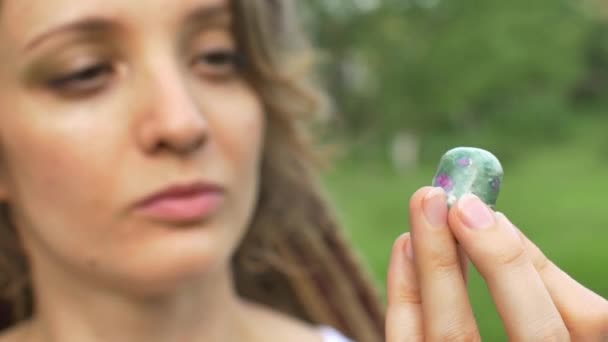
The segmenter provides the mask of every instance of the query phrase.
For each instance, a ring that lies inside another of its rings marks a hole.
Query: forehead
[[[167,27],[178,24],[188,13],[201,8],[225,7],[229,6],[229,0],[51,0],[1,0],[2,6],[0,13],[0,33],[14,42],[25,42],[36,34],[60,24],[86,17],[100,17],[117,21],[125,26],[145,25],[149,27]]]

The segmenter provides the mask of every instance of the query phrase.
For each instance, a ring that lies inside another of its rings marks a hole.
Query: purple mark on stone
[[[443,188],[444,190],[449,191],[451,190],[453,186],[453,182],[452,181],[448,175],[444,173],[442,173],[437,176],[435,180],[435,184]]]
[[[491,180],[490,184],[493,190],[498,191],[500,187],[500,179],[496,177],[495,177]]]
[[[463,157],[459,159],[458,158],[457,163],[458,165],[463,167],[467,167],[471,165],[471,159],[467,157]]]

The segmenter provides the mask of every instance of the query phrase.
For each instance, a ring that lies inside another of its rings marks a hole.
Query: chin
[[[143,241],[136,242],[137,248],[124,250],[121,268],[117,271],[121,274],[118,285],[127,287],[128,291],[140,296],[153,296],[166,294],[193,283],[204,281],[205,277],[217,277],[224,267],[228,267],[232,246],[224,231],[215,231],[222,234],[215,234],[206,228],[193,228],[179,229],[170,232],[161,237],[149,238]]]

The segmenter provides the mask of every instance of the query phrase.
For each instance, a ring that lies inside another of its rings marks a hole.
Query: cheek
[[[263,138],[265,134],[266,120],[260,99],[250,90],[244,88],[239,90],[213,96],[218,101],[206,102],[207,116],[208,121],[212,154],[219,156],[219,158],[208,158],[220,161],[226,167],[223,167],[225,180],[230,183],[230,206],[225,215],[226,225],[232,228],[223,230],[224,234],[228,234],[226,241],[230,241],[232,248],[227,248],[226,252],[232,252],[241,239],[248,228],[255,208],[259,186],[261,156],[264,142]]]
[[[75,237],[86,232],[81,229],[74,229],[74,225],[81,227],[82,223],[97,219],[98,211],[93,209],[105,206],[104,202],[111,194],[111,172],[103,176],[104,165],[108,165],[109,146],[102,145],[106,142],[115,140],[108,126],[91,119],[91,112],[58,113],[59,117],[52,113],[48,115],[23,115],[22,118],[4,122],[5,128],[2,135],[5,161],[8,167],[10,194],[9,202],[28,227],[21,228],[53,231],[70,229],[71,233],[62,235]],[[35,113],[46,113],[40,109]]]
[[[208,115],[211,139],[215,141],[217,146],[231,168],[238,174],[237,181],[252,182],[251,176],[257,177],[265,128],[265,117],[260,99],[250,90],[243,85],[237,90],[233,90],[232,95],[217,96],[216,98],[221,100],[210,102],[208,106],[214,109],[209,108],[209,113],[217,113],[213,115]]]

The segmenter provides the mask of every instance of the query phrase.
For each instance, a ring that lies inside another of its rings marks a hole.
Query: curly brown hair
[[[318,168],[326,158],[319,151],[310,132],[325,107],[325,97],[312,81],[313,55],[298,25],[294,0],[230,0],[234,16],[234,34],[245,58],[244,74],[262,100],[267,118],[266,138],[263,151],[260,190],[257,206],[247,234],[232,259],[236,286],[240,295],[311,323],[331,325],[357,341],[379,342],[384,340],[384,307],[380,300],[377,284],[373,282],[362,257],[352,247],[337,221],[322,189],[318,176]],[[32,299],[26,259],[20,246],[16,230],[11,226],[7,208],[3,207],[0,222],[0,290],[7,303],[3,306],[5,327],[30,316],[32,312]]]

